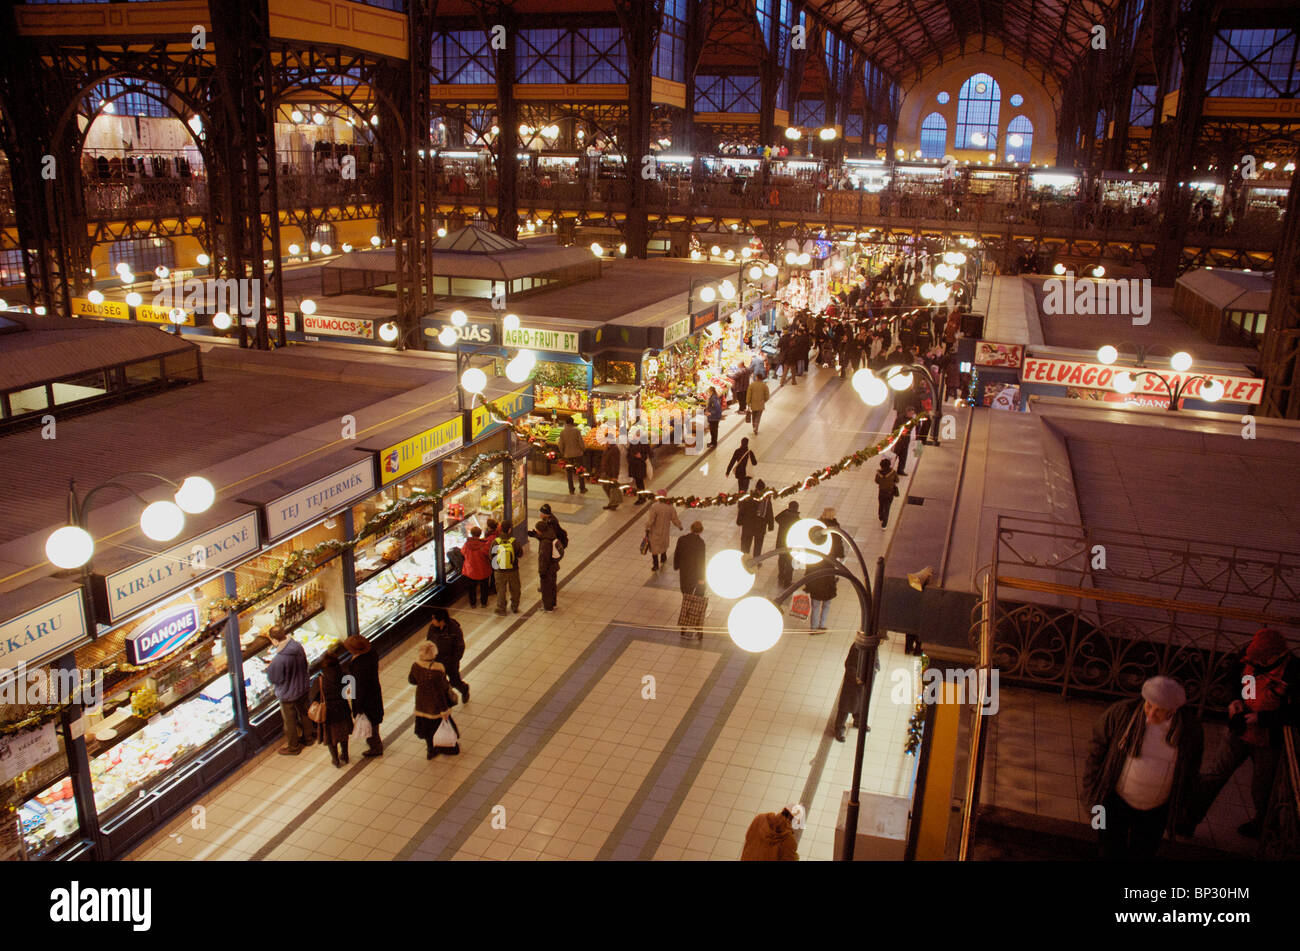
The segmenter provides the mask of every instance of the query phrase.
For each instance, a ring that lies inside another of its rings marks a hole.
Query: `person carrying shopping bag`
[[[426,742],[426,759],[431,760],[440,753],[459,754],[459,731],[450,712],[456,701],[442,665],[436,661],[438,648],[434,643],[427,641],[420,644],[417,657],[408,675],[408,683],[416,686],[415,707],[415,734]]]
[[[655,501],[652,505],[647,516],[646,539],[646,548],[652,556],[652,572],[667,566],[668,560],[667,554],[670,540],[670,526],[676,526],[680,531],[683,526],[673,506],[668,500],[666,490],[658,490]]]

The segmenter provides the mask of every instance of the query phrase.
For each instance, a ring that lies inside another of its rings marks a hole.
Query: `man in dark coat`
[[[1102,859],[1153,859],[1164,833],[1172,831],[1181,818],[1194,791],[1201,762],[1204,740],[1202,725],[1187,708],[1184,688],[1174,679],[1158,675],[1144,682],[1141,697],[1111,704],[1095,724],[1083,782],[1083,803],[1090,819],[1098,828]]]
[[[309,669],[304,648],[277,625],[272,625],[268,632],[268,638],[276,652],[267,670],[267,678],[273,687],[280,706],[287,745],[278,751],[283,755],[299,755],[303,746],[311,745],[315,737],[315,725],[308,717],[307,695],[310,687]]]
[[[706,591],[706,568],[707,560],[706,547],[702,535],[704,525],[696,520],[691,526],[689,533],[680,537],[674,550],[673,561],[674,570],[679,571],[679,585],[683,598],[684,607],[688,595],[704,595]],[[691,637],[684,624],[680,630],[681,637]],[[702,637],[702,631],[698,631],[695,636]]]
[[[837,710],[834,725],[834,736],[837,741],[844,742],[846,738],[846,722],[851,715],[854,728],[859,728],[858,719],[864,686],[864,681],[860,673],[863,654],[865,650],[864,635],[857,635],[846,658],[842,683],[837,703]]]
[[[367,749],[363,754],[364,758],[383,755],[383,744],[379,729],[384,717],[382,690],[379,676],[378,655],[368,639],[360,635],[354,635],[344,640],[344,646],[352,656],[348,671],[353,677],[352,713],[354,718],[365,714],[372,727],[372,732],[367,741]]]
[[[748,491],[749,482],[748,467],[751,463],[756,465],[758,461],[755,455],[749,447],[749,437],[743,437],[740,445],[733,454],[724,475],[730,476],[734,469],[738,482],[738,491],[742,493]]]
[[[774,527],[773,507],[771,499],[761,497],[766,490],[765,482],[760,479],[755,486],[755,498],[744,499],[737,506],[737,523],[741,528],[741,539],[740,550],[747,555],[752,548],[753,557],[757,558],[761,554],[763,542],[766,532]]]
[[[629,478],[633,480],[638,493],[635,505],[643,505],[650,501],[650,497],[644,493],[646,488],[645,484],[651,452],[648,443],[639,440],[647,438],[644,430],[636,430],[637,440],[631,443],[627,450],[627,465]]]
[[[556,609],[558,570],[560,559],[557,555],[556,544],[564,547],[567,540],[567,532],[562,537],[558,521],[549,510],[549,506],[545,506],[542,517],[528,534],[539,541],[538,562],[543,609],[546,613]]]
[[[907,461],[913,430],[909,428],[902,433],[893,448],[898,460],[897,472],[900,477],[907,474],[905,468]],[[905,412],[899,424],[908,423],[915,419],[916,413],[909,407]]]
[[[798,502],[791,500],[785,510],[775,517],[775,525],[777,529],[776,547],[783,550],[786,546],[788,535],[791,526],[800,518]],[[791,584],[793,580],[793,562],[791,556],[787,553],[783,553],[778,556],[778,584],[783,589]]]
[[[443,667],[448,683],[459,691],[463,701],[467,703],[469,699],[469,687],[460,677],[459,668],[465,649],[464,635],[461,627],[457,621],[451,618],[445,607],[435,607],[426,639],[437,646],[436,661]]]
[[[609,502],[604,508],[611,510],[618,508],[622,500],[622,492],[617,483],[619,478],[622,464],[622,455],[617,442],[609,442],[605,447],[601,460],[600,477],[605,480],[612,480],[612,483],[605,486]]]

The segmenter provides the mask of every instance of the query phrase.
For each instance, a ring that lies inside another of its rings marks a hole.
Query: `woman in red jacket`
[[[471,607],[477,607],[481,598],[483,606],[487,607],[489,594],[489,580],[492,575],[489,553],[490,542],[482,538],[482,529],[475,525],[470,530],[471,537],[461,546],[464,557],[462,573],[469,583],[469,601]]]

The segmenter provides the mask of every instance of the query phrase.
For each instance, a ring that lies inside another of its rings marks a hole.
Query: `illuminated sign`
[[[156,307],[152,305],[142,304],[135,308],[136,320],[141,321],[162,324],[172,326],[172,322],[169,316],[172,308]],[[186,310],[184,326],[195,326],[194,315]]]
[[[302,315],[304,333],[312,335],[340,336],[374,338],[374,321],[357,318],[325,316],[318,314]]]
[[[129,306],[123,302],[106,300],[97,304],[85,298],[72,298],[71,303],[73,316],[100,318],[129,319]]]
[[[457,416],[381,451],[380,456],[382,485],[387,485],[461,447],[464,441],[464,415]]]
[[[691,321],[690,317],[686,317],[667,326],[664,331],[663,347],[667,347],[688,336],[691,331]]]
[[[1181,396],[1192,399],[1200,399],[1205,377],[1224,385],[1224,394],[1218,402],[1223,403],[1259,404],[1265,380],[1255,378],[1232,376],[1213,373],[1181,373],[1171,370],[1160,370],[1138,377],[1136,394],[1157,394],[1166,396],[1186,380],[1187,385]],[[1136,376],[1145,372],[1137,368],[1105,365],[1076,361],[1025,357],[1020,381],[1025,384],[1037,383],[1088,388],[1120,392],[1114,384],[1115,376],[1125,371]],[[1169,389],[1161,381],[1161,377],[1167,382]]]
[[[189,605],[163,613],[143,624],[124,639],[127,662],[133,665],[138,665],[159,659],[179,649],[200,627],[200,613],[197,605]]]
[[[503,345],[508,348],[520,348],[577,354],[579,350],[579,336],[578,332],[545,330],[537,328],[520,327],[513,330],[503,330]]]
[[[500,414],[512,419],[526,415],[533,410],[533,400],[532,385],[528,386],[502,397],[490,401]],[[484,406],[478,406],[472,412],[471,440],[476,440],[485,432],[501,424],[495,423]]]

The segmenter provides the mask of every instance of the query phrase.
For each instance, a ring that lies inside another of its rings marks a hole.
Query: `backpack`
[[[517,568],[517,563],[513,538],[506,537],[497,539],[493,546],[491,553],[491,563],[494,570],[511,570]]]

